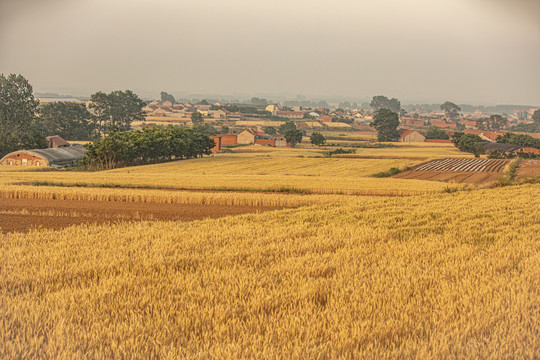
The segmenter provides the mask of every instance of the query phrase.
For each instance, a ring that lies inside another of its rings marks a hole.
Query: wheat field
[[[344,203],[356,200],[358,196],[344,195],[333,195],[270,193],[246,192],[235,192],[175,191],[155,189],[91,188],[43,186],[29,186],[25,185],[15,186],[6,185],[0,191],[0,198],[19,199],[74,200],[108,202],[140,202],[144,203],[197,204],[241,206],[245,205],[258,206],[296,207],[317,204]],[[363,198],[370,199],[369,195]]]
[[[197,358],[295,358],[538,358],[540,354],[540,247],[539,188],[533,185],[401,198],[359,198],[353,203],[322,205],[187,223],[175,222],[124,223],[111,226],[74,226],[63,230],[0,235],[0,358]]]
[[[411,195],[438,192],[454,185],[430,181],[397,179],[391,178],[372,178],[373,174],[387,170],[392,167],[404,168],[418,163],[418,160],[404,159],[398,154],[393,159],[380,159],[362,158],[358,159],[328,158],[322,157],[319,150],[293,149],[277,149],[273,151],[262,148],[269,153],[237,154],[222,154],[198,159],[96,172],[36,171],[15,171],[11,169],[0,172],[0,185],[29,184],[40,181],[66,185],[141,187],[157,187],[180,190],[223,190],[278,191],[285,188],[293,191],[320,194],[399,195]]]
[[[325,158],[319,149],[263,149],[259,152],[215,155],[207,158],[97,172],[35,171],[25,168],[0,168],[0,198],[132,203],[273,206],[280,210],[194,221],[145,221],[124,213],[114,213],[114,224],[87,223],[54,230],[38,229],[23,233],[0,233],[0,358],[35,358],[106,359],[113,358],[214,359],[447,358],[515,358],[534,359],[540,357],[540,207],[540,186],[531,184],[483,189],[436,182],[372,177],[373,173],[417,164],[414,153],[436,158],[452,150],[437,143],[428,152],[405,146],[386,149],[362,149],[382,157],[388,149],[394,152],[387,158]],[[42,216],[77,216],[79,210],[52,210],[34,210]],[[0,215],[25,215],[26,209],[0,210]]]

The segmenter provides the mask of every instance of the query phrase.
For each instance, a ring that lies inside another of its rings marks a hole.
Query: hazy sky
[[[183,92],[192,93],[269,95],[282,93],[312,96],[341,96],[365,98],[380,94],[399,98],[404,102],[436,102],[451,100],[460,103],[540,104],[540,0],[275,0],[271,1],[235,0],[0,0],[0,73],[21,73],[28,78],[35,90],[88,95],[99,90],[131,89],[146,97],[158,97],[162,89],[180,97]]]

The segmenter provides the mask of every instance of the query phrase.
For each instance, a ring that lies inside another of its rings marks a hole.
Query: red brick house
[[[46,139],[48,143],[48,147],[51,148],[65,147],[70,146],[70,143],[69,143],[59,136],[57,135],[53,135],[55,136],[50,136],[46,137]]]
[[[237,135],[235,134],[220,134],[216,135],[221,137],[221,144],[222,146],[229,145],[233,145],[237,144]]]
[[[212,148],[210,149],[214,152],[218,152],[221,151],[222,142],[220,141],[222,140],[221,136],[210,136],[211,139],[214,140],[215,146]]]
[[[330,116],[326,115],[320,115],[318,118],[319,121],[326,122],[332,122],[332,118]]]
[[[402,142],[424,142],[425,138],[426,137],[416,131],[407,129],[400,129],[399,132],[399,141]]]

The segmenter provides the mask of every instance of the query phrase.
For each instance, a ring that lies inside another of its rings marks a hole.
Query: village
[[[250,144],[280,147],[290,146],[282,135],[265,134],[264,128],[278,127],[288,121],[293,121],[297,127],[305,132],[321,131],[330,132],[350,132],[359,131],[377,133],[371,126],[374,118],[374,109],[341,107],[337,104],[329,107],[280,106],[276,104],[263,105],[257,104],[235,105],[240,111],[228,111],[231,105],[219,103],[209,104],[204,100],[198,103],[174,103],[170,101],[161,101],[155,100],[148,103],[143,109],[146,117],[145,121],[132,124],[135,129],[150,128],[158,126],[177,125],[193,126],[191,119],[193,113],[198,112],[204,117],[204,123],[216,128],[217,133],[211,136],[216,142],[215,151],[220,151],[222,146],[241,144]],[[503,135],[508,132],[507,128],[520,124],[533,124],[532,117],[537,108],[525,109],[516,108],[509,114],[504,114],[505,124],[495,132],[482,129],[483,121],[492,114],[483,112],[477,109],[473,112],[463,112],[455,116],[444,111],[433,111],[429,112],[419,109],[408,112],[400,110],[399,142],[431,142],[450,143],[450,138],[454,132],[459,131],[480,136],[486,142],[495,143],[498,136]],[[429,137],[428,130],[434,127],[440,129],[448,135],[445,139]],[[540,138],[540,133],[512,132]],[[219,133],[219,129],[228,129],[231,133]],[[501,149],[493,146],[487,149]]]
[[[217,102],[210,104],[205,100],[194,103],[187,102],[176,103],[171,95],[171,100],[150,100],[142,109],[145,120],[132,122],[129,127],[133,130],[164,128],[172,126],[194,127],[194,115],[198,116],[205,132],[216,144],[210,150],[215,153],[220,152],[227,148],[250,145],[283,148],[292,146],[283,134],[278,133],[282,125],[289,123],[301,131],[304,137],[316,132],[324,134],[329,138],[337,138],[350,134],[361,134],[361,141],[376,141],[377,131],[372,127],[375,111],[371,108],[351,108],[348,102],[326,107],[284,106],[257,101],[233,104],[225,104]],[[444,111],[426,111],[420,107],[409,112],[399,109],[399,137],[397,141],[405,143],[450,143],[453,133],[461,132],[478,136],[484,143],[485,154],[498,153],[510,154],[521,153],[540,154],[540,148],[498,143],[496,138],[510,132],[509,127],[521,124],[532,124],[536,108],[526,109],[515,108],[511,113],[503,116],[483,112],[477,109],[472,112]],[[0,165],[18,165],[62,167],[75,165],[84,157],[86,150],[82,145],[87,142],[77,139],[63,139],[55,134],[48,134],[47,141],[48,149],[26,149],[13,152],[0,159]],[[41,106],[61,102],[73,102],[83,104],[93,114],[91,100],[86,102],[71,98],[37,98]],[[496,129],[485,130],[490,116],[501,119],[501,123],[491,126]],[[513,134],[526,135],[540,140],[540,133],[517,132],[512,130]],[[313,146],[308,140],[298,146],[305,147]],[[329,141],[326,146],[340,145],[340,143]]]

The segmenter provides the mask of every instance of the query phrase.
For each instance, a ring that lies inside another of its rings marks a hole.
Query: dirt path
[[[194,204],[162,204],[90,201],[62,200],[18,199],[0,199],[0,232],[27,232],[33,229],[43,228],[50,229],[57,229],[77,224],[92,223],[107,223],[125,221],[158,220],[181,220],[185,221],[239,214],[260,212],[277,209],[279,207],[259,206],[238,206]]]

